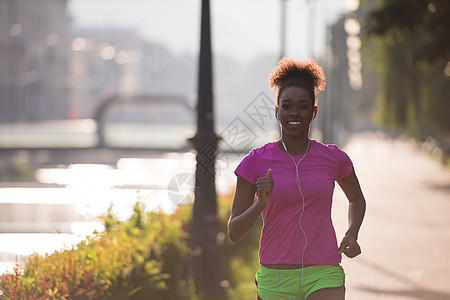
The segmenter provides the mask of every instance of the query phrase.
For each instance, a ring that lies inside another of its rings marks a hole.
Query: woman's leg
[[[310,294],[306,299],[309,300],[345,300],[345,286],[340,286],[342,287],[332,288],[326,288],[318,290]]]
[[[308,296],[305,298],[308,300],[345,300],[345,274],[343,268],[339,265],[318,265],[305,269],[305,278],[306,288]]]

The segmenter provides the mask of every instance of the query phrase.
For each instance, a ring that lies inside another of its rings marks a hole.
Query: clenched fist
[[[353,258],[361,254],[361,249],[355,237],[351,235],[345,235],[341,242],[341,243],[339,247],[339,254],[344,253],[347,257],[352,258]]]

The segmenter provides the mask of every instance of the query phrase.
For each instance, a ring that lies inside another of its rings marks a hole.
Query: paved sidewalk
[[[343,265],[347,274],[347,300],[409,300],[413,299],[440,300],[450,300],[450,170],[441,166],[416,148],[413,143],[400,140],[392,140],[376,134],[364,134],[355,136],[345,149],[353,161],[367,201],[367,212],[359,239],[364,254],[354,259],[343,258]],[[346,228],[346,201],[341,190],[337,187],[333,214],[338,238],[341,238]]]

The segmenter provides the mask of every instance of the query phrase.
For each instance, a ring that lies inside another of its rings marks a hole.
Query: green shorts
[[[317,265],[306,267],[302,269],[284,270],[269,269],[261,265],[259,271],[256,273],[255,280],[257,287],[258,297],[264,300],[281,299],[306,299],[308,295],[318,290],[326,288],[340,287],[344,285],[345,279],[345,274],[343,268],[339,265]]]

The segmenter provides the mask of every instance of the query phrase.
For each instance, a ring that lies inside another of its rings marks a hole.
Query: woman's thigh
[[[341,287],[333,288],[326,288],[318,290],[310,294],[307,298],[307,300],[344,300],[345,298],[345,288],[346,287],[342,286]]]

